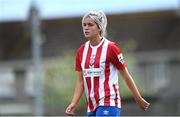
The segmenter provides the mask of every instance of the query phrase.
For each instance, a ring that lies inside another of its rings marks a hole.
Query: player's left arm
[[[119,70],[121,74],[122,75],[125,82],[132,93],[137,103],[140,107],[141,108],[145,111],[147,110],[150,104],[151,103],[149,103],[141,96],[135,83],[132,77],[128,71],[128,70],[125,66],[125,69]]]
[[[110,60],[117,69],[119,69],[119,70],[121,73],[126,83],[133,95],[137,103],[143,110],[147,110],[148,106],[149,108],[149,103],[145,100],[144,100],[140,94],[134,81],[132,77],[128,71],[127,67],[126,69],[125,61],[124,61],[122,52],[120,48],[117,44],[113,43],[110,43],[109,55]]]

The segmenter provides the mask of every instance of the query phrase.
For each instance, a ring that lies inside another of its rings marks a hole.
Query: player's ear
[[[101,35],[102,32],[100,28],[98,28],[99,35]]]

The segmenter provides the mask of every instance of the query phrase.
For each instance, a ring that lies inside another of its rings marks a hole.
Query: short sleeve
[[[76,54],[75,68],[75,70],[81,72],[82,70],[81,63],[82,59],[82,55],[84,47],[84,45],[81,45],[80,49],[79,47]]]
[[[116,43],[112,42],[110,44],[110,51],[109,49],[110,53],[110,62],[112,62],[112,63],[117,69],[121,69],[121,70],[125,69],[126,65],[125,64],[124,58],[122,52],[120,48]]]

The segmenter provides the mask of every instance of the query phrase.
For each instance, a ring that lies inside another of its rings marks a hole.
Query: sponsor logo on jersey
[[[86,77],[95,77],[100,76],[104,74],[104,70],[101,68],[92,68],[88,69],[84,69],[83,72],[83,76]]]

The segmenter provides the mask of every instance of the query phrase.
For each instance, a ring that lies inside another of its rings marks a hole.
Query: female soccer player
[[[147,110],[149,106],[148,102],[142,98],[138,90],[132,77],[128,71],[126,67],[122,52],[119,46],[115,43],[105,38],[106,34],[107,19],[105,15],[102,11],[92,11],[84,15],[82,19],[82,26],[85,37],[89,40],[85,44],[81,45],[77,51],[76,58],[76,63],[75,70],[79,72],[79,77],[77,80],[74,95],[72,100],[70,104],[66,110],[66,114],[71,115],[75,115],[74,111],[79,100],[83,93],[85,92],[87,103],[87,116],[120,116],[121,110],[121,102],[119,93],[118,88],[118,70],[122,74],[123,78],[133,95],[137,103],[143,110]]]

